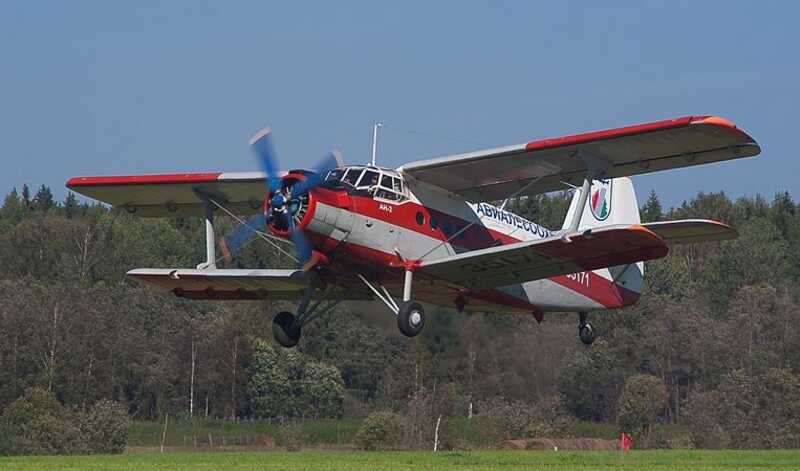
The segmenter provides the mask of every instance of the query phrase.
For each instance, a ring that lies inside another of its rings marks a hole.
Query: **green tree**
[[[120,404],[109,400],[100,400],[87,413],[83,414],[80,426],[85,442],[92,453],[107,454],[117,454],[122,453],[127,445],[129,428],[131,424],[126,408]]]
[[[401,418],[392,412],[387,410],[372,412],[363,421],[353,441],[358,449],[369,451],[383,449],[389,449],[397,447],[401,437]]]
[[[46,185],[41,185],[41,186],[34,197],[33,201],[33,205],[34,209],[42,212],[46,212],[55,205],[55,202],[51,190]]]
[[[658,197],[654,190],[651,190],[647,200],[640,210],[641,220],[646,223],[660,221],[663,215],[662,212],[662,206]]]
[[[800,377],[789,370],[775,368],[771,368],[762,373],[752,375],[743,370],[733,370],[719,387],[719,394],[723,399],[720,409],[719,421],[724,429],[734,438],[733,445],[739,448],[800,448]]]
[[[26,390],[24,395],[15,401],[5,410],[0,418],[0,434],[3,438],[0,444],[5,449],[0,449],[0,454],[34,454],[38,455],[49,454],[66,454],[83,452],[85,447],[75,416],[64,409],[52,394],[44,389],[33,388]]]
[[[253,410],[258,417],[271,418],[290,418],[301,417],[328,418],[341,416],[344,391],[344,386],[337,368],[314,360],[310,357],[295,350],[277,348],[266,342],[258,341],[254,345],[254,349],[249,371],[250,374],[247,387],[253,406]]]
[[[648,437],[650,428],[654,425],[665,407],[667,398],[665,386],[661,379],[651,375],[634,375],[626,380],[618,404],[618,423],[619,429],[635,438],[644,439]]]
[[[581,419],[598,421],[614,420],[617,398],[623,382],[624,372],[620,370],[618,362],[608,344],[605,340],[601,339],[595,342],[590,349],[584,349],[578,350],[571,355],[561,367],[558,389],[563,396],[567,408],[572,414]]]
[[[768,218],[760,217],[742,223],[738,228],[740,236],[735,240],[723,242],[720,247],[719,255],[710,260],[703,276],[704,292],[718,312],[726,309],[733,293],[742,286],[764,282],[768,282],[778,287],[790,273],[788,263],[789,255],[788,244],[773,223]]]
[[[68,218],[72,218],[78,215],[78,213],[80,206],[74,193],[70,191],[67,195],[64,201],[63,207],[65,216]]]
[[[31,202],[31,200],[30,189],[27,184],[23,184],[21,192],[21,195],[22,201],[26,209],[30,208]]]

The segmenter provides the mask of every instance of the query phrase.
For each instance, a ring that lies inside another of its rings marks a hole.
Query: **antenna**
[[[384,125],[380,122],[376,122],[373,127],[372,147],[371,160],[371,166],[376,167],[377,140],[378,142],[378,129]]]

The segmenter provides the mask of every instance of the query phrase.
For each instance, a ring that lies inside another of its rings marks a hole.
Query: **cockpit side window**
[[[377,172],[370,170],[366,170],[363,174],[356,187],[360,189],[365,188],[370,188],[378,185],[379,178],[379,174]]]
[[[341,182],[347,183],[354,187],[358,181],[363,169],[359,168],[348,168]]]
[[[337,168],[336,169],[330,170],[327,175],[325,179],[326,182],[339,182],[342,178],[345,172],[345,169]]]

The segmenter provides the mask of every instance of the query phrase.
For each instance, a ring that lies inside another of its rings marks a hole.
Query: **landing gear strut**
[[[588,346],[592,344],[595,340],[595,334],[593,328],[587,319],[587,312],[579,312],[579,318],[578,331],[581,342]]]
[[[411,270],[406,270],[404,277],[403,298],[402,303],[398,305],[384,286],[379,284],[380,290],[366,279],[363,275],[357,275],[373,293],[376,300],[383,302],[396,317],[398,328],[402,334],[408,337],[414,337],[421,333],[425,323],[425,312],[423,306],[419,303],[411,299],[411,288],[413,277]]]
[[[291,348],[297,345],[301,336],[302,327],[306,324],[320,315],[329,312],[337,305],[339,301],[327,301],[323,298],[311,305],[311,300],[314,294],[315,287],[310,285],[306,288],[301,302],[298,307],[296,315],[286,311],[280,312],[273,317],[273,337],[280,345],[287,348]],[[325,303],[324,307],[319,307]]]

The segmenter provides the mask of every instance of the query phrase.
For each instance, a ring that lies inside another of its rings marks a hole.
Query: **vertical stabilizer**
[[[628,176],[604,180],[595,180],[591,186],[590,193],[579,224],[579,229],[583,230],[594,227],[623,224],[639,224],[640,220],[638,205],[632,181]],[[581,189],[579,187],[575,192],[562,228],[567,230],[579,203]]]
[[[580,231],[596,227],[612,225],[637,224],[641,223],[635,191],[631,178],[626,177],[604,180],[595,180],[591,187],[589,196],[578,226]],[[640,262],[630,265],[623,265],[593,271],[598,275],[611,280],[620,288],[637,295],[641,292],[644,275],[644,262]],[[575,192],[562,228],[568,228],[579,203],[581,190],[579,187]]]

